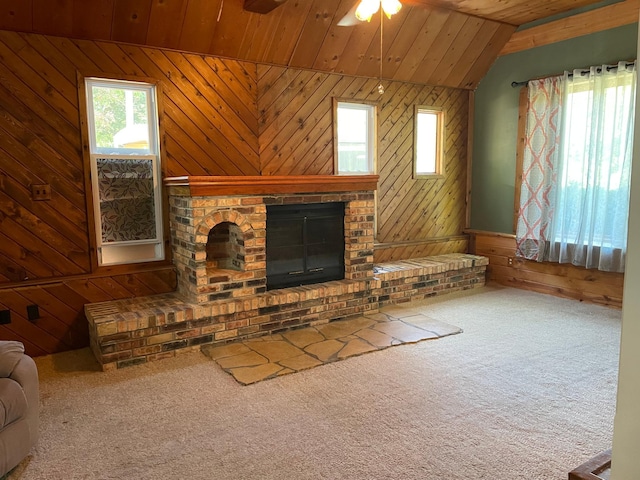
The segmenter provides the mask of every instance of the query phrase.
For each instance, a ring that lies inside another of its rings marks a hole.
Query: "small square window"
[[[375,131],[375,105],[340,101],[335,101],[335,118],[334,127],[335,141],[336,173],[344,175],[366,175],[375,173]]]
[[[443,162],[444,114],[443,110],[428,107],[417,106],[415,111],[414,172],[414,178],[440,176],[444,175]]]

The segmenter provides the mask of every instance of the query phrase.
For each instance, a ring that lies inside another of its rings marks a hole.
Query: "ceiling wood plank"
[[[177,48],[179,44],[181,30],[183,29],[183,24],[188,0],[153,0],[151,7],[146,38],[146,44],[156,46],[168,48]]]
[[[521,25],[532,21],[568,11],[577,8],[597,3],[601,0],[561,0],[532,2],[527,0],[410,0],[404,0],[414,4],[444,8],[479,17],[514,25]]]
[[[383,65],[383,78],[427,84],[435,83],[469,89],[478,83],[501,49],[503,54],[637,21],[639,0],[628,0],[543,26],[518,32],[504,49],[507,33],[515,30],[514,26],[592,4],[599,0],[551,0],[539,3],[526,0],[403,0],[404,8],[385,24],[383,55],[380,59],[378,13],[370,23],[362,22],[350,27],[338,27],[337,23],[353,8],[354,0],[104,0],[3,0],[0,4],[0,28],[48,34],[63,38],[113,41],[136,45],[161,47],[242,60],[375,78]],[[487,22],[498,22],[500,28],[486,27]]]
[[[351,9],[353,5],[353,0],[342,0],[339,5],[336,15],[335,15],[324,42],[322,44],[312,68],[325,71],[333,71],[346,47],[349,42],[353,28],[336,25]]]
[[[185,11],[184,20],[180,33],[178,48],[183,51],[202,52],[207,52],[216,33],[216,29],[218,25],[217,16],[220,9],[221,0],[189,0]]]
[[[33,7],[33,0],[23,0],[18,2],[0,2],[0,29],[18,31],[31,31],[33,28],[32,17]]]
[[[114,6],[113,23],[111,33],[111,40],[128,43],[141,44],[145,43],[147,36],[151,5],[150,0],[115,0]]]
[[[426,83],[433,85],[458,86],[447,83],[446,81],[450,73],[460,65],[460,61],[465,52],[478,41],[478,34],[482,26],[492,22],[476,17],[468,17],[464,25],[460,30],[442,56],[440,60],[430,74],[426,79]],[[420,78],[426,78],[423,73]]]
[[[288,64],[302,33],[305,21],[312,6],[312,2],[308,1],[302,2],[295,1],[288,2],[280,9],[283,10],[280,22],[277,26],[275,32],[272,32],[274,39],[268,53],[264,58],[264,62],[282,65]]]
[[[244,9],[248,11],[260,14],[267,14],[269,13],[287,1],[288,0],[244,0]]]
[[[638,22],[638,16],[640,5],[640,0],[626,0],[624,1],[545,24],[520,31],[514,33],[510,40],[504,46],[499,53],[500,56],[577,37],[588,34]]]
[[[444,80],[442,84],[460,86],[466,75],[472,70],[475,60],[480,57],[499,28],[501,24],[497,22],[487,22],[483,23],[476,35],[472,43],[465,48],[464,53],[460,57],[454,68],[452,69]]]
[[[355,73],[359,75],[371,77],[378,77],[380,74],[380,62],[383,61],[383,67],[390,63],[390,59],[387,53],[396,37],[405,28],[404,24],[412,15],[413,9],[402,9],[400,13],[389,19],[383,16],[382,60],[380,50],[380,41],[379,37],[370,43],[369,47],[364,56],[363,60]],[[390,74],[383,68],[383,77],[389,77]]]
[[[473,64],[473,66],[460,84],[460,88],[467,88],[474,89],[487,72],[495,60],[500,50],[513,34],[515,27],[505,24],[501,24],[487,45],[482,51]]]
[[[353,29],[348,44],[339,58],[335,69],[336,73],[340,73],[352,75],[356,73],[362,63],[365,59],[366,52],[374,45],[379,45],[379,22],[361,22],[353,27],[345,27]]]
[[[207,53],[234,58],[241,58],[238,54],[247,30],[250,20],[255,14],[246,11],[240,2],[231,2],[227,1],[222,4],[222,10],[219,12],[220,20],[217,24],[214,36],[210,45]]]
[[[406,57],[416,38],[416,34],[423,31],[425,27],[432,10],[421,8],[414,8],[410,16],[408,15],[402,27],[385,53],[385,57],[384,74],[389,78],[395,78],[397,70]]]
[[[425,25],[416,37],[415,41],[400,64],[393,79],[400,80],[407,80],[413,77],[416,71],[421,65],[423,60],[428,53],[430,48],[438,41],[440,32],[447,24],[452,13],[445,10],[438,9],[432,11]]]
[[[422,61],[410,79],[412,81],[424,78],[430,78],[437,67],[442,61],[452,51],[452,47],[456,39],[467,27],[467,23],[472,21],[474,18],[453,11],[445,24],[438,34],[437,41],[433,43],[426,53]]]
[[[74,0],[73,7],[73,18],[72,31],[74,37],[80,38],[106,40],[110,39],[113,21],[114,7],[114,0]]]
[[[32,0],[33,4],[33,28],[34,32],[52,35],[63,36],[71,36],[73,32],[73,4],[74,0]]]
[[[300,37],[289,63],[289,66],[304,68],[312,68],[335,16],[340,0],[314,0],[313,5],[308,14]]]
[[[264,62],[267,55],[275,39],[274,33],[283,16],[283,10],[281,9],[268,15],[252,15],[247,27],[247,31],[240,49],[239,57],[258,62]]]

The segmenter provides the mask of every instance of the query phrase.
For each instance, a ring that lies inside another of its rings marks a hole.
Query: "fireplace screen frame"
[[[345,202],[329,202],[327,203],[308,203],[285,205],[267,205],[266,258],[267,290],[277,289],[345,279]]]

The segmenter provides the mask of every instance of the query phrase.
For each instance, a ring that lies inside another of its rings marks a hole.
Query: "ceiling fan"
[[[373,15],[381,9],[386,15],[390,19],[392,15],[397,14],[402,7],[402,3],[398,0],[359,0],[337,24],[339,26],[353,26],[362,21],[370,21]]]

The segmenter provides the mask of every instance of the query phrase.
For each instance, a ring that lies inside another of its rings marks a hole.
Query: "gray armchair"
[[[29,453],[38,438],[39,412],[39,385],[37,368],[32,358],[24,354],[24,347],[22,343],[11,341],[0,341],[0,477],[7,473],[21,462]]]

